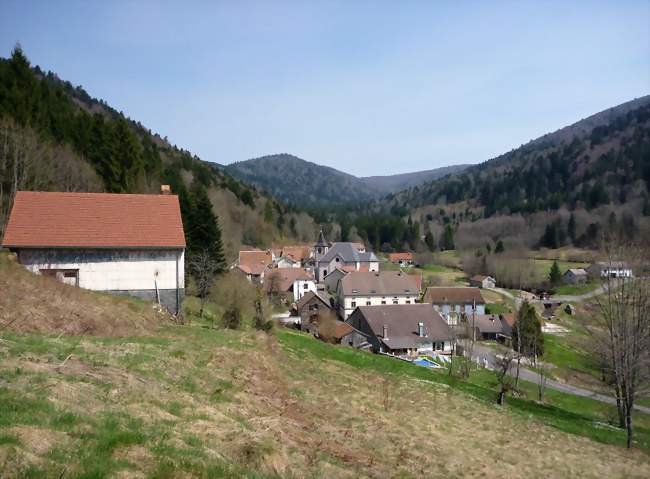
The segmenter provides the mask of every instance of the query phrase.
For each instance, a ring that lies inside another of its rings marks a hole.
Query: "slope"
[[[393,359],[322,343],[301,333],[280,329],[273,334],[215,329],[194,317],[188,326],[161,323],[146,336],[134,330],[121,337],[71,336],[52,330],[38,334],[0,330],[0,470],[8,477],[423,477],[434,474],[452,477],[631,477],[648,477],[650,465],[646,451],[621,449],[622,432],[606,424],[600,415],[591,415],[591,402],[584,399],[572,406],[577,412],[530,400],[509,398],[505,407],[495,408],[493,390]],[[26,299],[22,288],[8,290],[14,307],[22,307]],[[103,295],[86,292],[87,307],[103,307]],[[29,275],[20,279],[56,294],[43,279]],[[647,422],[637,418],[637,437],[646,438]],[[636,445],[648,451],[647,438]],[[56,285],[73,292],[72,286]]]
[[[366,184],[373,189],[386,194],[400,191],[432,181],[439,179],[449,174],[461,172],[471,165],[451,165],[434,169],[409,173],[381,176],[372,176],[359,178]]]
[[[310,206],[324,206],[345,203],[361,202],[375,198],[432,180],[453,172],[461,171],[467,165],[461,165],[403,174],[383,176],[357,177],[329,167],[309,162],[289,154],[276,154],[234,163],[224,167],[227,172],[247,183],[256,185],[276,197],[294,204]]]
[[[626,193],[640,194],[635,188],[647,189],[650,179],[650,96],[645,96],[599,113],[555,132],[543,136],[505,154],[452,175],[440,181],[435,181],[395,194],[394,203],[410,208],[426,204],[468,202],[471,206],[485,207],[485,217],[500,212],[532,212],[557,208],[561,205],[581,202],[590,208],[612,201],[624,203],[627,199]]]
[[[263,193],[236,180],[219,168],[178,147],[112,108],[104,102],[91,97],[85,90],[59,78],[52,72],[45,73],[38,67],[32,68],[21,50],[16,47],[10,59],[0,59],[0,140],[0,225],[0,235],[10,206],[13,189],[30,189],[157,193],[161,183],[171,184],[173,192],[179,194],[187,231],[192,229],[190,213],[197,191],[204,188],[221,220],[226,253],[232,259],[242,242],[257,246],[269,246],[273,241],[313,238],[314,226],[307,215],[298,216],[281,203]],[[304,228],[302,232],[296,230],[298,219]]]

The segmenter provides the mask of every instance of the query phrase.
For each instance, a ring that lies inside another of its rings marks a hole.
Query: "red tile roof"
[[[280,291],[287,291],[294,286],[293,285],[296,280],[315,280],[312,274],[300,268],[275,268],[268,272],[264,285],[265,291],[268,291],[271,282],[270,275],[275,275],[277,282],[275,286],[279,288]]]
[[[409,261],[413,261],[413,256],[411,252],[405,252],[401,253],[389,253],[388,257],[390,262]]]
[[[174,195],[44,192],[19,191],[16,195],[2,244],[6,247],[87,248],[182,248],[186,247],[178,197]]]
[[[281,252],[281,256],[289,256],[295,260],[300,261],[309,259],[311,252],[311,247],[308,245],[295,245],[291,246],[287,246],[283,247]]]
[[[261,275],[267,267],[268,267],[273,263],[271,250],[264,251],[258,250],[249,250],[247,251],[240,251],[238,264],[240,268],[248,274]]]

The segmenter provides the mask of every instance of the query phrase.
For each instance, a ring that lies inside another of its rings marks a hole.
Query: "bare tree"
[[[101,191],[102,182],[91,166],[72,151],[69,147],[53,144],[44,140],[29,127],[21,126],[10,119],[1,119],[0,124],[0,237],[1,235],[15,195],[18,190],[61,191]]]
[[[189,260],[189,268],[196,285],[197,296],[200,298],[200,306],[199,317],[203,317],[204,308],[208,298],[211,289],[220,270],[220,264],[212,258],[208,250],[204,250],[192,255]]]
[[[631,448],[633,435],[633,410],[637,396],[647,391],[650,378],[650,289],[646,276],[649,262],[648,248],[632,244],[625,244],[618,240],[610,240],[605,247],[607,262],[611,268],[619,267],[619,262],[625,261],[627,267],[632,268],[637,277],[614,278],[609,274],[605,280],[608,287],[606,293],[596,299],[598,313],[595,318],[596,324],[590,331],[595,339],[595,354],[604,368],[604,376],[612,379],[609,382],[616,399],[620,426],[625,427],[627,434],[627,447]]]
[[[533,334],[534,336],[532,345],[533,347],[533,368],[537,373],[539,377],[538,386],[538,399],[540,402],[544,402],[544,397],[547,381],[547,374],[545,366],[541,359],[543,356],[543,352],[538,351],[539,340],[538,335],[542,333],[535,328]]]
[[[506,395],[508,391],[514,389],[512,382],[512,376],[509,374],[512,366],[515,354],[512,350],[505,348],[501,348],[495,353],[494,360],[495,367],[494,369],[499,386],[499,390],[497,398],[497,404],[501,405],[504,403]]]
[[[282,279],[280,274],[275,268],[265,276],[265,290],[272,302],[277,304],[279,300],[281,293],[281,283]]]

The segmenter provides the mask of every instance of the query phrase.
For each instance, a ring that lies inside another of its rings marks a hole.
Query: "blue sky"
[[[283,151],[358,175],[392,174],[453,164],[481,162],[553,130],[620,103],[650,93],[650,1],[499,2],[382,1],[294,1],[169,2],[121,1],[51,2],[0,0],[0,56],[7,56],[18,40],[33,64],[55,72],[181,146],[209,161],[228,163]]]

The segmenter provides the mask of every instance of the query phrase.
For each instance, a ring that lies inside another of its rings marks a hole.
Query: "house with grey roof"
[[[339,268],[336,268],[330,272],[323,278],[322,282],[325,286],[328,291],[335,293],[338,287],[338,283],[344,276],[348,274],[348,272],[343,270]]]
[[[566,271],[563,276],[564,282],[568,284],[577,284],[586,283],[588,280],[588,274],[586,270],[582,268],[571,268]]]
[[[420,295],[420,286],[419,277],[399,271],[355,271],[347,274],[338,282],[337,293],[339,315],[344,319],[348,318],[358,306],[374,306],[408,304],[416,303]]]
[[[422,354],[437,352],[450,354],[453,349],[453,333],[441,315],[428,304],[407,304],[403,305],[361,306],[356,309],[347,321],[354,328],[367,336],[367,339],[375,353],[383,353],[412,358]]]
[[[360,251],[358,243],[342,242],[329,244],[325,239],[322,229],[320,230],[318,241],[314,247],[314,273],[317,281],[320,282],[331,272],[338,268],[344,271],[379,271],[379,260],[373,252]]]

